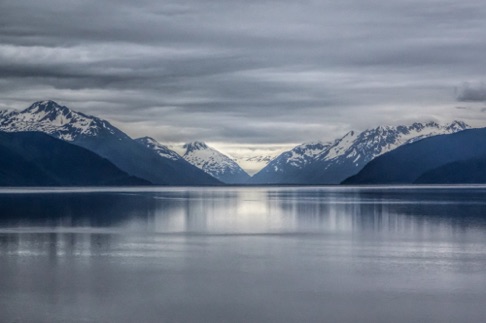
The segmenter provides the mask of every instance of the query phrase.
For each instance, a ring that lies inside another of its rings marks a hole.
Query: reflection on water
[[[124,230],[123,231],[220,233],[246,233],[363,232],[367,231],[402,232],[408,235],[423,231],[433,233],[444,229],[458,231],[470,229],[483,230],[486,223],[486,188],[443,189],[434,188],[424,189],[397,188],[393,189],[283,188],[178,189],[157,191],[94,192],[48,193],[0,193],[1,208],[0,229],[27,229],[38,230],[45,228],[71,231],[77,228]]]
[[[55,190],[0,190],[0,321],[70,322],[197,321],[322,321],[399,322],[422,321],[480,321],[485,317],[486,287],[486,187],[374,188],[227,188],[91,190],[87,189]]]

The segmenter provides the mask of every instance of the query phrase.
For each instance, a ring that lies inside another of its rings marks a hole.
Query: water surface
[[[486,188],[479,185],[458,187],[391,187],[359,188],[343,187],[271,188],[71,189],[4,189],[0,191],[0,322],[9,322],[340,322],[483,322],[486,314]]]

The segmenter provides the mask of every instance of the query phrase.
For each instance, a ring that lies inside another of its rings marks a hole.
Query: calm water
[[[0,322],[366,322],[486,322],[486,187],[474,187],[395,188],[262,188],[127,190],[4,190],[0,193]]]

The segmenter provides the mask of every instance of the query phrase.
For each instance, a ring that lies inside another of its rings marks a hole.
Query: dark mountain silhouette
[[[73,145],[40,132],[32,132],[10,133],[0,132],[0,186],[94,186],[141,185],[151,185],[148,181],[131,176],[119,169],[109,161],[84,148]]]
[[[414,183],[421,184],[473,184],[486,183],[486,156],[458,161],[446,164],[423,173]]]

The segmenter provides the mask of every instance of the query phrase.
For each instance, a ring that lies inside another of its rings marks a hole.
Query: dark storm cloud
[[[458,101],[467,102],[486,102],[486,84],[484,83],[475,84],[465,83],[459,88],[457,97]]]
[[[134,136],[149,134],[163,141],[185,141],[197,139],[233,143],[292,143],[316,139],[331,139],[351,129],[412,120],[464,118],[482,122],[475,113],[479,109],[456,109],[455,101],[485,101],[484,87],[475,86],[486,80],[486,19],[486,6],[483,1],[348,0],[338,1],[237,1],[217,0],[141,1],[5,0],[0,3],[0,81],[1,107],[22,108],[39,99],[53,99],[79,110],[108,118]],[[454,93],[456,87],[466,81],[476,85],[462,86]]]

